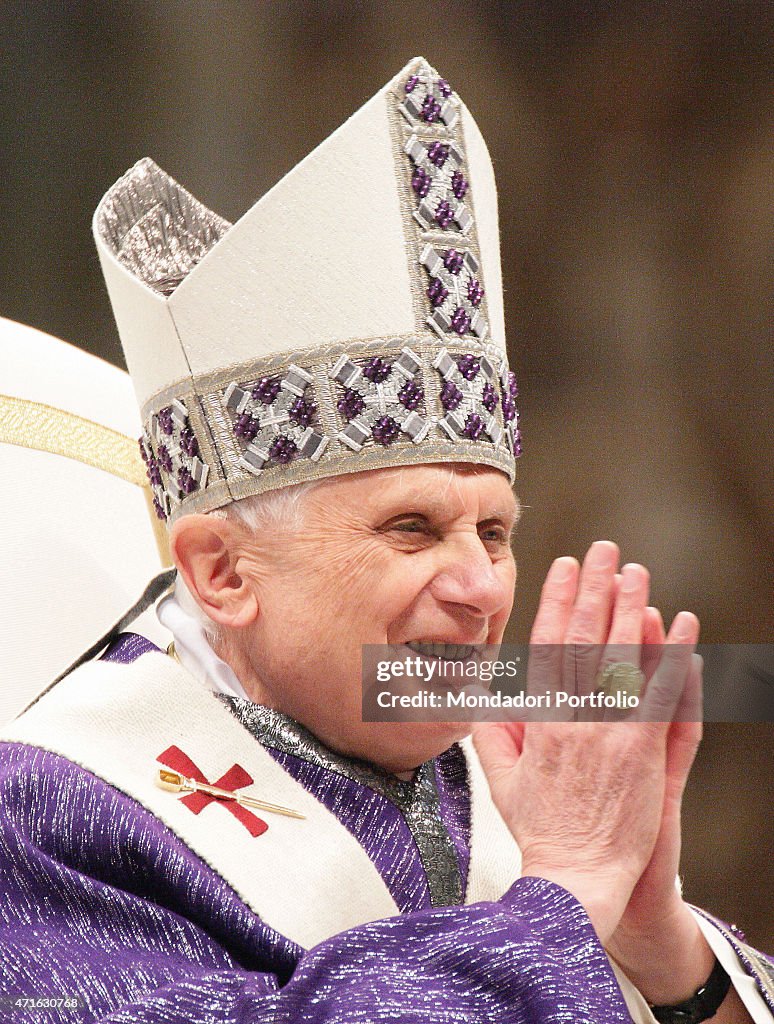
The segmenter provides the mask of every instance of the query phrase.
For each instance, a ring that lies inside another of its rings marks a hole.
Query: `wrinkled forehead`
[[[319,509],[347,508],[371,513],[388,512],[396,506],[415,507],[421,506],[431,512],[436,511],[440,514],[451,514],[476,506],[492,514],[517,517],[519,505],[507,476],[497,469],[472,463],[442,463],[388,468],[346,475],[321,482],[310,497]]]

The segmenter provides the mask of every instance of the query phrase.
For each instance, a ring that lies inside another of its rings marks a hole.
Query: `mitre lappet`
[[[141,447],[159,517],[171,523],[184,512],[209,511],[241,498],[301,482],[365,470],[422,463],[475,463],[496,467],[512,478],[520,449],[515,380],[506,353],[495,183],[489,153],[471,114],[447,82],[421,58],[414,60],[232,225],[202,205],[148,158],[139,161],[106,193],[95,214],[93,230],[144,425]]]

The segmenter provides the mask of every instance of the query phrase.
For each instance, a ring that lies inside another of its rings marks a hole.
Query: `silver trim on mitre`
[[[428,332],[421,335],[358,339],[223,368],[182,381],[156,396],[144,409],[146,460],[155,488],[157,514],[172,521],[183,511],[204,511],[253,494],[325,477],[401,465],[446,462],[467,462],[495,466],[514,480],[518,418],[509,419],[510,371],[499,347],[470,338],[445,341]],[[198,473],[198,461],[206,462],[213,472]],[[185,410],[186,420],[179,422],[174,410]],[[169,491],[166,497],[158,492],[159,482]]]
[[[101,237],[109,244],[116,259],[144,284],[164,295],[170,295],[178,285],[228,231],[232,225],[204,206],[149,158],[144,158],[134,165],[110,190],[98,208],[97,222]]]
[[[418,326],[429,326],[441,339],[473,337],[484,343],[489,332],[477,230],[473,212],[467,154],[459,111],[461,101],[448,82],[421,58],[396,83],[388,106],[407,248],[412,255],[409,266]]]

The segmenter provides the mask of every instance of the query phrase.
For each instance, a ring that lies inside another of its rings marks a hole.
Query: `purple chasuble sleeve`
[[[160,822],[137,803],[70,762],[41,750],[17,744],[0,745],[0,1018],[3,1022],[48,1021],[160,1024],[355,1022],[382,1022],[546,1024],[630,1021],[620,991],[585,911],[569,893],[545,880],[522,878],[497,902],[425,910],[361,925],[306,951],[266,926],[213,869],[198,858]],[[12,1005],[11,997],[79,997],[78,1008],[19,1010]]]

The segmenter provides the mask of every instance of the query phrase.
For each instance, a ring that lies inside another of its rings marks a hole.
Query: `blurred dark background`
[[[106,188],[141,155],[152,157],[207,205],[232,221],[412,57],[421,52],[452,82],[472,110],[489,144],[498,178],[511,364],[519,376],[525,453],[518,466],[517,489],[526,507],[517,543],[520,577],[510,639],[526,640],[543,576],[553,556],[581,555],[595,537],[616,539],[625,561],[643,561],[653,573],[653,600],[669,619],[684,606],[699,613],[705,642],[774,642],[772,522],[772,254],[774,250],[774,7],[765,0],[459,2],[432,6],[386,2],[71,2],[5,3],[0,9],[0,174],[0,314],[29,323],[121,364],[120,348],[90,235],[90,215]],[[774,815],[772,811],[772,725],[709,725],[688,796],[684,874],[688,897],[746,928],[750,939],[774,952]]]

